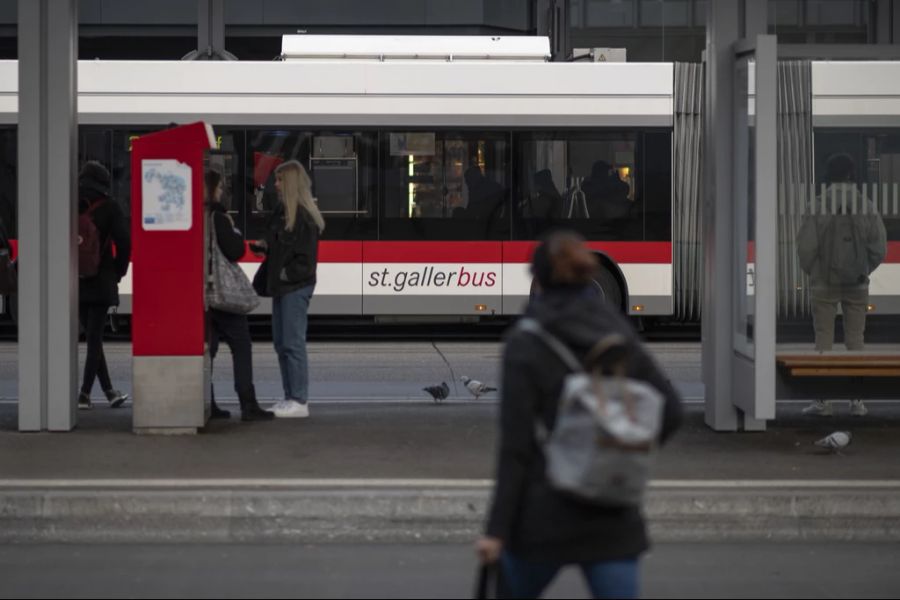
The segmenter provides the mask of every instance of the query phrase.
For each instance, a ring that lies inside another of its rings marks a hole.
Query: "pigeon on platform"
[[[445,382],[441,382],[443,383],[439,385],[429,386],[422,389],[427,392],[431,395],[435,402],[440,402],[447,398],[450,390],[448,384]]]
[[[477,399],[483,394],[491,392],[497,391],[497,388],[491,387],[477,380],[474,380],[466,376],[462,376],[460,379],[464,384],[470,393]]]
[[[821,439],[815,442],[815,445],[829,450],[834,453],[840,453],[840,451],[848,446],[852,440],[852,434],[848,431],[836,431]]]

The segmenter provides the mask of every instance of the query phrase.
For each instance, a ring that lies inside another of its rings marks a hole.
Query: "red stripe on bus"
[[[497,247],[502,245],[502,263],[528,263],[538,242],[372,242],[350,241],[321,241],[319,249],[319,261],[327,263],[363,263],[364,245],[367,249],[365,262],[401,262],[416,263],[439,262],[467,262],[472,263],[501,262]],[[618,263],[637,263],[668,264],[672,262],[672,244],[668,242],[588,242],[591,248],[605,253]],[[900,241],[888,241],[885,263],[900,264]],[[254,255],[247,249],[241,262],[261,262],[262,258]],[[18,258],[18,239],[9,239],[13,259]],[[485,252],[484,246],[491,248]]]
[[[319,248],[319,263],[411,263],[415,264],[448,263],[529,263],[537,241],[515,242],[466,242],[444,241],[437,242],[321,241]],[[672,244],[668,242],[589,242],[589,247],[606,254],[617,263],[630,264],[672,264]],[[248,247],[241,262],[261,262],[262,258],[251,253]]]
[[[592,249],[604,253],[617,263],[628,264],[672,264],[672,242],[589,242],[588,246]],[[530,262],[534,250],[539,242],[504,242],[503,263],[526,263]]]
[[[887,252],[886,256],[885,263],[900,263],[900,241],[892,241],[887,243]]]

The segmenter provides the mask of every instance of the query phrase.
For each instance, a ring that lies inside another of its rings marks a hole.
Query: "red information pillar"
[[[192,433],[205,424],[209,413],[209,362],[206,349],[204,282],[204,165],[207,152],[216,145],[211,127],[204,123],[194,123],[142,136],[134,141],[132,147],[132,223],[133,307],[132,311],[134,430],[139,433]]]

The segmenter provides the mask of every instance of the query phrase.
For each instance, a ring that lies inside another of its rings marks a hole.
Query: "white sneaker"
[[[833,416],[833,408],[831,402],[820,400],[815,400],[801,411],[804,415],[817,416]]]
[[[283,410],[286,406],[286,400],[282,399],[277,401],[272,405],[265,409],[273,412],[277,410]]]
[[[276,417],[281,418],[305,418],[309,417],[309,409],[308,404],[302,404],[294,400],[286,400],[283,407],[277,408],[273,411]]]
[[[852,416],[866,416],[869,411],[861,399],[855,399],[851,401],[850,408],[850,412]]]

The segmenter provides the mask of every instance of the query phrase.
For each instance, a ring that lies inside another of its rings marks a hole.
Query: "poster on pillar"
[[[192,169],[190,165],[174,159],[144,159],[141,164],[142,198],[142,226],[145,231],[189,231],[192,226]]]

